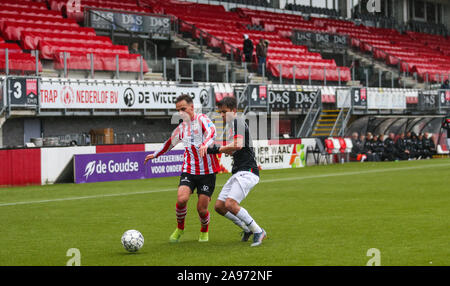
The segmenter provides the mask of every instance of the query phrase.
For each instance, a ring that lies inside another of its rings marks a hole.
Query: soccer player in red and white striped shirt
[[[181,95],[176,100],[176,108],[183,120],[174,131],[169,139],[164,143],[162,148],[154,153],[149,155],[145,158],[145,162],[166,153],[179,143],[182,142],[185,148],[184,157],[180,179],[176,206],[177,228],[170,237],[170,242],[178,242],[184,231],[184,227],[187,210],[187,204],[191,194],[197,189],[198,198],[197,209],[201,225],[199,241],[204,242],[208,241],[208,234],[210,215],[208,210],[208,206],[215,187],[216,174],[219,170],[219,163],[215,154],[207,154],[207,148],[214,143],[216,132],[215,126],[211,120],[205,115],[195,113],[192,98],[187,95]]]

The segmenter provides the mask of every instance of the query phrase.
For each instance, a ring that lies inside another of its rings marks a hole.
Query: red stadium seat
[[[112,45],[112,42],[110,38],[105,36],[79,35],[72,35],[53,33],[47,33],[23,32],[21,35],[21,41],[24,49],[29,50],[37,50],[39,47],[39,41],[45,41],[50,42],[55,41],[69,43],[84,43],[89,44],[108,45]]]
[[[338,138],[340,145],[340,152],[342,153],[346,153],[346,147],[347,149],[346,140],[345,142],[344,138],[340,137]]]
[[[3,55],[6,53],[6,49],[8,49],[8,53],[22,53],[22,50],[17,44],[13,43],[0,43],[0,54]]]
[[[333,141],[330,139],[326,139],[324,140],[326,151],[329,154],[333,154],[334,146]]]
[[[9,71],[30,72],[34,72],[36,69],[36,58],[26,53],[14,53],[9,55],[8,60]],[[6,68],[6,62],[4,57],[0,57],[0,70],[5,70]],[[38,69],[41,73],[42,69],[42,65],[39,61],[38,64]]]
[[[29,32],[52,33],[59,33],[62,35],[87,35],[96,36],[94,28],[80,27],[62,27],[51,25],[44,25],[36,24],[32,25],[9,22],[6,21],[4,24],[4,29],[1,31],[5,39],[15,41],[20,41],[22,32]]]
[[[127,55],[129,52],[127,46],[119,45],[112,45],[108,43],[104,45],[89,44],[83,43],[71,43],[66,42],[62,43],[57,41],[40,41],[39,47],[41,58],[50,59],[54,58],[54,54],[62,52],[77,53],[81,53],[108,54],[112,54]]]
[[[75,53],[73,51],[67,59],[67,65],[69,70],[89,70],[91,67],[90,55],[86,53]],[[116,56],[113,54],[106,54],[98,53],[94,55],[94,70],[101,71],[116,71]],[[140,72],[140,61],[139,59],[140,55],[134,54],[124,54],[119,56],[119,70],[125,72]],[[54,55],[54,69],[60,70],[64,68],[64,53],[61,52]],[[149,71],[146,61],[143,61],[143,72],[145,73]]]

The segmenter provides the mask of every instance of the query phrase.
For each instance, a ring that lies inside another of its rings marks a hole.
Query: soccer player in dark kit
[[[214,145],[208,148],[208,153],[216,154],[221,153],[232,155],[233,159],[232,175],[223,187],[219,195],[215,205],[215,209],[220,215],[224,216],[244,230],[241,241],[248,241],[249,237],[253,234],[253,242],[250,246],[259,246],[267,236],[265,230],[260,227],[244,207],[240,206],[241,201],[246,198],[250,191],[259,181],[259,172],[255,157],[252,140],[249,133],[249,128],[243,119],[237,116],[236,112],[237,108],[237,103],[235,97],[225,97],[218,103],[218,107],[223,119],[226,124],[225,130],[227,137],[227,144],[222,146]]]

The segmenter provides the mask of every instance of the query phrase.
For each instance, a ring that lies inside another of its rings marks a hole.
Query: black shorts
[[[182,173],[180,177],[180,181],[179,186],[187,186],[191,189],[191,193],[193,193],[196,188],[197,190],[197,194],[203,194],[209,196],[207,197],[211,197],[213,193],[215,188],[216,174],[200,175],[194,175],[187,173]]]

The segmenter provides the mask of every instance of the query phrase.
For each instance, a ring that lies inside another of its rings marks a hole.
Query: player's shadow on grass
[[[128,252],[124,250],[125,251],[118,252],[117,255],[122,256],[126,256],[141,255],[145,255],[146,253],[146,251],[129,252]]]

